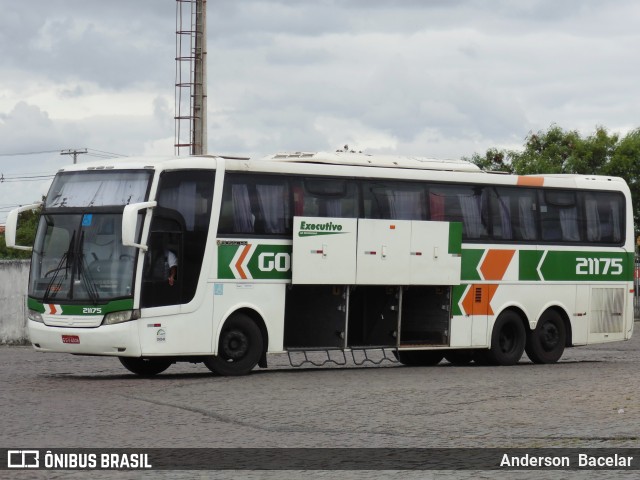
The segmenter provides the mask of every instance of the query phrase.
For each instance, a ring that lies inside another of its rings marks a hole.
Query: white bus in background
[[[406,365],[435,365],[444,358],[453,363],[516,364],[525,352],[534,363],[556,363],[566,347],[629,339],[632,335],[634,251],[632,210],[629,190],[623,179],[592,176],[512,176],[487,173],[466,162],[339,152],[280,154],[260,160],[218,157],[116,160],[67,167],[56,175],[42,208],[32,256],[28,295],[28,322],[31,342],[37,351],[119,357],[126,369],[141,375],[159,374],[176,361],[202,362],[215,373],[236,376],[267,365],[268,354],[319,351],[340,353],[378,349],[391,352]],[[6,244],[14,246],[18,213],[31,205],[11,212],[7,222]],[[174,283],[168,280],[170,254],[178,261]]]

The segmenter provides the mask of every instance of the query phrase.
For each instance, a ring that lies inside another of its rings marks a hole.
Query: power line
[[[4,153],[0,153],[0,156],[15,156],[32,155],[41,154],[52,153],[56,153],[60,152],[60,148],[56,150],[39,151],[25,152]]]
[[[92,152],[94,156],[104,155],[105,156],[100,158],[106,158],[127,157],[128,155],[105,151],[86,147],[82,149],[62,149],[38,151],[15,152],[7,153],[0,153],[0,157],[13,156],[18,156],[33,155],[53,153],[65,154],[69,155],[69,154],[73,155],[73,152],[77,152],[77,154],[87,154],[91,155]]]
[[[88,148],[88,151],[89,150],[103,154],[111,155],[115,157],[127,157],[127,155],[116,153],[103,151],[91,148]]]

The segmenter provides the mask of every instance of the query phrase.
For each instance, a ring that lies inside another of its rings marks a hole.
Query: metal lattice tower
[[[176,0],[176,64],[175,87],[175,154],[180,155],[182,149],[188,149],[190,155],[206,154],[207,150],[206,118],[207,106],[206,81],[206,0]]]

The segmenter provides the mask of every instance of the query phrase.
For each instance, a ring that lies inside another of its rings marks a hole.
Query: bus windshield
[[[123,247],[121,235],[122,212],[125,205],[146,200],[151,171],[67,172],[59,174],[54,181],[47,198],[37,231],[32,257],[29,290],[29,296],[45,303],[57,304],[66,302],[95,304],[104,303],[114,299],[131,297],[133,293],[134,269],[137,250],[133,247]]]
[[[116,171],[108,172],[100,169],[99,171],[66,172],[58,174],[52,184],[45,203],[45,209],[53,208],[76,207],[122,206],[143,201],[146,197],[151,171]]]

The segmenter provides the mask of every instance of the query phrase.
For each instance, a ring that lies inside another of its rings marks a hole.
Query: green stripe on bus
[[[449,233],[448,254],[461,254],[462,250],[462,222],[450,222],[449,225]]]
[[[467,281],[471,281],[482,280],[478,271],[479,263],[486,249],[462,249],[461,266],[461,279]]]
[[[519,280],[524,281],[575,281],[579,282],[590,281],[632,281],[634,273],[634,254],[623,252],[583,251],[554,251],[550,250],[536,251],[520,251],[519,269],[520,267]]]
[[[460,303],[465,292],[468,286],[467,284],[459,284],[461,285],[456,285],[452,287],[452,315],[457,316],[464,315],[460,307]]]
[[[91,304],[73,305],[59,304],[55,298],[46,303],[48,305],[60,305],[62,315],[88,315],[105,314],[116,311],[131,310],[133,309],[133,299],[124,299],[114,300],[103,304],[89,305]],[[42,313],[45,313],[45,304],[39,301],[29,297],[27,303],[29,309]]]
[[[544,251],[532,250],[519,250],[519,280],[524,281],[541,281],[537,268],[544,253]]]
[[[256,245],[247,243],[238,245],[218,245],[218,279],[273,279],[286,280],[291,279],[291,259],[292,245],[260,244]]]

